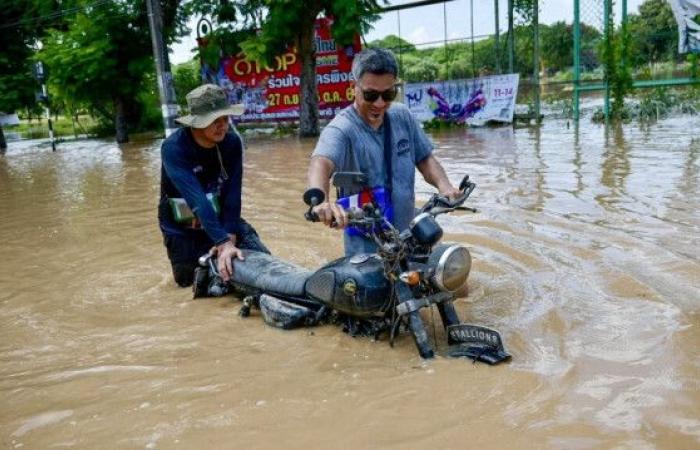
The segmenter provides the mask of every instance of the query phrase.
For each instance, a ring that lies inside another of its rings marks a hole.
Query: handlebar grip
[[[315,212],[311,211],[307,211],[304,215],[304,216],[307,221],[314,222],[318,222],[320,221],[319,217]]]
[[[307,211],[304,215],[306,220],[312,222],[320,222],[320,220],[319,215],[312,211]],[[330,227],[333,228],[337,228],[337,224],[335,218],[333,218]]]

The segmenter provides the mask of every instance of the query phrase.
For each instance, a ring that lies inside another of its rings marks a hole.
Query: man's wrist
[[[234,245],[232,241],[228,237],[224,240],[220,241],[215,244],[218,249],[222,249],[224,247],[229,244],[232,245]]]

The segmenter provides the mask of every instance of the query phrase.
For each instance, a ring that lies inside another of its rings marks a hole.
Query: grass
[[[74,129],[72,120],[63,116],[52,117],[52,125],[55,137],[73,137],[76,135],[94,135],[97,123],[90,115],[80,115]],[[5,131],[18,133],[25,139],[47,138],[49,136],[48,123],[45,118],[31,120],[21,119],[19,125],[3,127]]]

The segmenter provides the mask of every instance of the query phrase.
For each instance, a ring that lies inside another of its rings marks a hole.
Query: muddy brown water
[[[347,336],[335,325],[284,332],[264,325],[260,317],[238,318],[238,299],[192,300],[190,291],[173,285],[156,220],[159,168],[158,141],[119,146],[109,142],[89,141],[61,144],[53,154],[47,144],[13,143],[0,161],[0,445],[4,448],[353,448],[407,448],[700,449],[700,120],[690,116],[643,128],[633,125],[611,131],[585,123],[579,131],[555,120],[539,129],[468,129],[433,135],[439,156],[454,183],[467,171],[478,184],[471,201],[480,211],[441,218],[448,239],[468,246],[474,258],[469,297],[456,302],[462,320],[499,328],[514,359],[497,367],[440,357],[428,362],[420,360],[409,335],[402,335],[393,349],[385,342]],[[245,162],[244,213],[276,255],[312,269],[342,253],[337,232],[304,222],[301,198],[312,142],[290,138],[250,139]],[[445,350],[436,313],[426,312],[430,335],[439,339],[438,353]],[[421,179],[417,186],[419,203],[432,191]]]

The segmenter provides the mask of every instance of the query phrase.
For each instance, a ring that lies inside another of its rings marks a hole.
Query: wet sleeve
[[[414,155],[414,164],[418,164],[433,153],[434,146],[432,142],[423,130],[419,121],[406,109],[407,119],[411,128],[411,136],[415,150]]]
[[[346,159],[350,143],[346,135],[338,128],[331,126],[326,126],[320,136],[313,153],[311,157],[320,156],[326,157],[334,163],[335,170],[339,171],[346,167]]]
[[[238,134],[233,134],[233,140],[230,146],[226,149],[225,168],[228,178],[222,185],[222,218],[224,229],[229,233],[238,235],[241,215],[242,197],[243,161],[243,144]]]
[[[187,156],[186,149],[173,143],[164,143],[161,149],[161,156],[164,169],[176,188],[180,192],[190,208],[196,215],[208,235],[216,245],[228,239],[228,235],[222,226],[216,214],[198,180],[193,173],[193,163]]]

